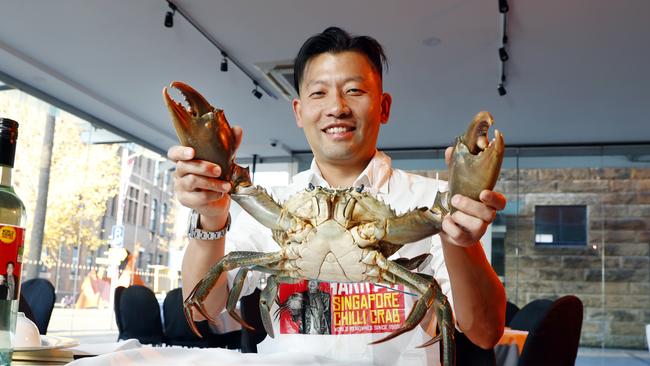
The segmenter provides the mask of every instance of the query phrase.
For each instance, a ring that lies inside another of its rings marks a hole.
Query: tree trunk
[[[49,182],[53,145],[55,126],[55,116],[48,113],[46,123],[41,153],[38,192],[29,247],[29,256],[30,262],[36,264],[27,266],[24,279],[26,280],[38,277],[39,264],[41,257],[47,206],[47,202],[49,187]]]

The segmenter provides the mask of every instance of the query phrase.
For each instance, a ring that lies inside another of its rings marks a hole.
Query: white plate
[[[41,345],[38,347],[15,347],[14,352],[38,351],[43,350],[59,349],[73,347],[79,345],[79,342],[71,338],[61,337],[56,336],[40,335]]]

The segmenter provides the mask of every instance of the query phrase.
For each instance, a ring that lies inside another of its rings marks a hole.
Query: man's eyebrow
[[[343,84],[351,81],[361,82],[366,80],[367,79],[362,76],[352,76],[354,77],[349,77],[343,80]],[[318,79],[316,80],[312,80],[308,82],[306,86],[308,87],[314,85],[325,85],[328,83],[327,82],[323,80]]]

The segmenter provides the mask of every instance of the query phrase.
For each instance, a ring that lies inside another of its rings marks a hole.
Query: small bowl
[[[41,347],[41,341],[39,332],[38,328],[34,322],[27,318],[23,312],[18,312],[17,320],[16,325],[16,331],[14,341],[14,347]]]

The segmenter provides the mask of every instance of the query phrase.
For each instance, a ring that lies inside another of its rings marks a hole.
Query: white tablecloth
[[[154,365],[165,365],[176,366],[180,365],[207,366],[238,366],[242,365],[249,366],[308,366],[333,365],[340,366],[349,364],[319,356],[300,353],[255,354],[251,353],[243,354],[237,351],[217,348],[211,349],[193,349],[178,347],[144,347],[107,353],[99,356],[82,358],[72,362],[67,366],[98,366],[113,365],[117,366]],[[358,362],[354,364],[361,366],[370,364]]]

